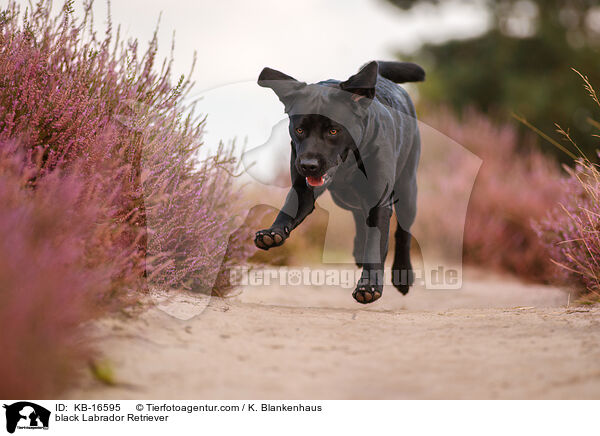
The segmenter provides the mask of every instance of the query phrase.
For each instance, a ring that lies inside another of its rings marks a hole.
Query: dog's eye
[[[296,133],[300,135],[304,133],[304,129],[300,128],[297,128],[295,129]]]
[[[333,136],[333,135],[337,135],[338,131],[337,129],[330,129],[329,132],[329,134]]]

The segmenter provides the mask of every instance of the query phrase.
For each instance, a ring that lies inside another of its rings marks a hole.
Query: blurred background
[[[441,42],[427,42],[410,55],[435,72],[421,89],[424,101],[445,104],[458,113],[471,107],[487,114],[494,119],[505,120],[513,113],[523,117],[544,132],[552,132],[556,122],[570,129],[571,136],[589,158],[594,158],[598,140],[590,135],[594,125],[591,119],[597,108],[592,100],[585,100],[579,77],[569,70],[574,69],[589,77],[592,83],[598,83],[598,49],[600,45],[600,8],[595,1],[525,1],[473,2],[486,10],[488,19],[486,29],[475,37],[461,40],[451,39]],[[434,10],[443,2],[391,0],[391,3],[406,11],[418,8]],[[555,149],[549,149],[565,162],[569,157]],[[408,53],[400,48],[398,54],[402,56]],[[520,134],[526,130],[520,125]]]

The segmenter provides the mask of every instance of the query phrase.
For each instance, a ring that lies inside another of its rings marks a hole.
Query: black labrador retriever
[[[283,103],[290,122],[289,131],[292,139],[290,168],[292,185],[282,209],[269,229],[257,231],[254,243],[257,247],[265,250],[282,245],[292,232],[314,209],[315,199],[328,188],[336,205],[353,212],[356,228],[353,254],[358,266],[364,269],[352,297],[364,304],[378,300],[382,296],[384,264],[388,249],[389,225],[394,207],[398,223],[391,282],[401,293],[406,294],[414,280],[410,256],[411,236],[409,232],[416,215],[416,173],[420,152],[420,139],[414,106],[405,90],[395,83],[424,81],[425,71],[414,63],[373,61],[367,64],[346,81],[328,80],[312,84],[306,84],[278,71],[268,68],[263,69],[257,82],[261,86],[271,88]]]

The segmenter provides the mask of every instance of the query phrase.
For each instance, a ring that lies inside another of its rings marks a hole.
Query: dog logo
[[[2,405],[6,410],[6,428],[9,433],[14,433],[16,429],[48,429],[51,412],[43,407],[31,402],[22,401],[7,405]]]

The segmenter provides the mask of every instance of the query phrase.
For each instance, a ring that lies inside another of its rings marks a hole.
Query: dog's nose
[[[300,167],[305,171],[309,172],[316,171],[319,167],[319,163],[317,159],[315,158],[311,158],[309,159],[302,159],[300,162]]]

